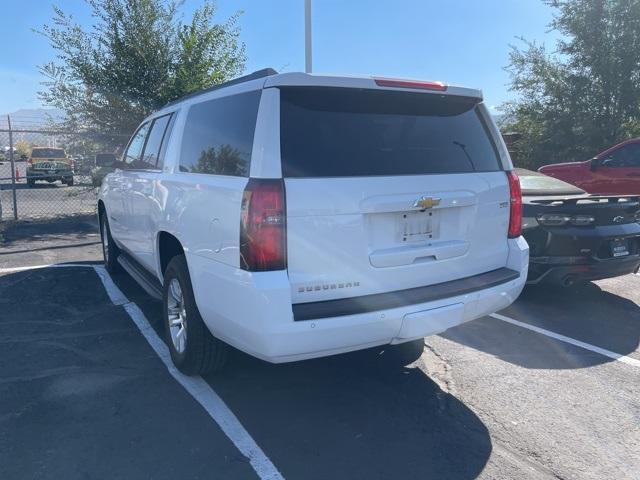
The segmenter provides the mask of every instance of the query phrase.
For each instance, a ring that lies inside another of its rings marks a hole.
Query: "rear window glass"
[[[65,153],[63,149],[49,148],[33,148],[31,157],[36,158],[64,158],[66,157]]]
[[[281,89],[281,151],[283,175],[289,177],[383,176],[458,173],[500,170],[500,165],[495,147],[477,109],[477,99],[420,93],[330,88],[289,87]]]
[[[585,191],[575,186],[558,179],[536,172],[524,169],[514,169],[519,177],[523,195],[576,195],[585,194]]]
[[[250,162],[261,91],[253,91],[194,104],[189,110],[184,129],[180,159],[180,171],[186,172],[238,176],[249,176]]]

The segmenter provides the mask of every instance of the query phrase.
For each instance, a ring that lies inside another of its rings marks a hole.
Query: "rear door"
[[[286,193],[288,270],[294,303],[344,298],[413,288],[467,277],[504,267],[508,258],[507,235],[509,216],[509,187],[487,124],[479,109],[477,98],[399,91],[317,87],[282,87],[280,91],[281,161]]]

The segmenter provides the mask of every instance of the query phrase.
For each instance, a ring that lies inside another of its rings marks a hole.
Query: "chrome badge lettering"
[[[360,282],[345,282],[347,283],[325,284],[316,285],[308,286],[301,286],[297,287],[298,294],[299,293],[311,292],[316,291],[334,289],[342,289],[358,287],[360,286]]]

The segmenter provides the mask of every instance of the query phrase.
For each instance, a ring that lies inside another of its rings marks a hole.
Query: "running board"
[[[157,300],[162,300],[163,293],[162,292],[162,287],[158,281],[154,279],[150,273],[149,273],[133,259],[125,253],[121,252],[117,258],[118,262],[129,275],[151,296]]]

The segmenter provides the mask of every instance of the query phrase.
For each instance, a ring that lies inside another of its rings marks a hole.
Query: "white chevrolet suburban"
[[[177,368],[190,375],[223,367],[229,345],[269,362],[288,362],[378,346],[390,351],[423,347],[423,338],[506,307],[520,294],[527,276],[528,247],[521,235],[521,189],[504,145],[478,91],[434,82],[284,73],[267,69],[172,102],[146,119],[133,135],[115,172],[107,175],[99,191],[98,209],[105,262],[110,273],[123,267],[146,291],[162,300],[168,347]]]

